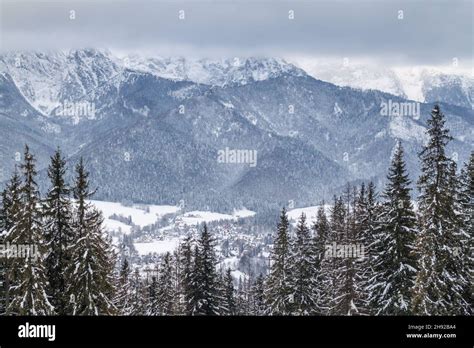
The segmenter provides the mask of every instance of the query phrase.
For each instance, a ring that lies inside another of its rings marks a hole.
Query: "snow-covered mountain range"
[[[438,67],[424,66],[402,67],[386,67],[376,64],[344,62],[336,62],[332,60],[325,61],[309,59],[299,59],[296,64],[313,77],[342,86],[346,86],[366,90],[370,89],[378,90],[419,102],[443,102],[466,107],[474,107],[474,76],[467,71],[459,69],[455,66],[450,66],[443,69]]]
[[[107,51],[89,49],[64,52],[11,52],[0,55],[0,159],[3,171],[0,181],[5,180],[24,144],[28,143],[37,155],[39,167],[44,168],[52,151],[60,144],[72,162],[83,156],[92,172],[93,181],[100,187],[97,198],[113,201],[126,200],[159,204],[176,204],[183,199],[190,206],[231,211],[243,207],[256,211],[264,205],[279,204],[292,200],[298,205],[318,204],[323,198],[327,199],[348,181],[373,180],[380,186],[384,179],[391,151],[397,139],[403,140],[407,154],[408,168],[414,178],[418,173],[417,153],[423,143],[426,120],[433,105],[431,100],[440,101],[454,138],[449,150],[461,160],[465,160],[474,142],[474,119],[472,109],[472,80],[463,79],[458,90],[452,78],[424,78],[423,98],[429,102],[421,103],[418,117],[381,115],[381,103],[405,103],[409,88],[388,71],[363,70],[344,76],[345,72],[309,73],[293,64],[279,58],[235,58],[219,60],[125,56],[117,56]],[[258,165],[220,163],[217,159],[219,152],[225,149],[257,151]],[[370,88],[370,80],[382,81],[388,79],[392,94]],[[351,74],[357,74],[364,88],[341,87]]]

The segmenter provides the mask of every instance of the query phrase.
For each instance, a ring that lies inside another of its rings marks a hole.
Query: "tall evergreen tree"
[[[412,309],[415,314],[434,315],[447,315],[464,314],[469,312],[469,306],[463,298],[467,280],[463,276],[463,267],[462,256],[459,252],[462,248],[462,222],[456,203],[457,191],[455,168],[455,162],[446,156],[446,146],[452,138],[445,126],[445,119],[437,104],[431,112],[431,117],[428,121],[428,142],[420,154],[422,173],[418,181],[418,186],[420,193],[419,199],[420,229],[416,244],[416,250],[418,258],[418,272],[415,283],[412,304]]]
[[[58,149],[51,158],[51,163],[48,169],[48,176],[51,182],[51,186],[43,204],[44,231],[48,253],[46,259],[47,274],[50,286],[50,297],[57,314],[62,315],[68,314],[67,309],[68,299],[65,292],[66,284],[70,281],[65,278],[66,274],[65,270],[71,262],[70,247],[74,240],[72,225],[72,210],[70,196],[70,190],[68,186],[65,182],[66,162]]]
[[[325,211],[325,205],[324,202],[318,207],[316,221],[312,227],[313,231],[313,236],[312,247],[314,256],[315,268],[315,292],[316,308],[317,314],[327,313],[329,309],[328,305],[331,300],[331,291],[330,287],[331,281],[331,276],[329,272],[328,265],[325,256],[326,246],[330,237],[331,230],[330,229],[330,224]]]
[[[207,225],[204,224],[202,232],[198,242],[194,259],[194,271],[192,283],[194,308],[193,313],[195,315],[218,315],[220,312],[220,295],[218,289],[218,277],[216,269],[217,261],[214,248],[215,241],[208,230]]]
[[[326,314],[333,315],[341,315],[346,314],[344,304],[344,293],[343,289],[344,285],[344,280],[342,267],[344,267],[343,259],[336,255],[334,255],[334,252],[330,253],[326,249],[325,258],[322,265],[322,271],[326,273],[329,277],[329,281],[327,285],[328,292],[324,297],[328,299],[327,306],[327,310]],[[335,244],[340,245],[344,244],[345,240],[346,219],[347,211],[342,197],[336,198],[335,196],[334,200],[334,204],[331,209],[330,224],[331,230],[327,245],[329,247]]]
[[[159,308],[157,302],[157,290],[156,277],[152,277],[152,282],[153,286],[147,288],[145,284],[140,275],[138,268],[135,268],[134,272],[131,278],[131,315],[143,315],[147,314],[152,315],[159,315]],[[146,293],[148,290],[148,294]]]
[[[173,273],[170,253],[169,252],[164,255],[161,263],[159,275],[158,288],[158,302],[160,310],[161,315],[174,315],[175,298],[173,282]]]
[[[388,181],[383,196],[384,200],[379,220],[380,224],[376,230],[372,247],[374,251],[372,262],[374,274],[368,287],[370,294],[370,300],[377,309],[376,314],[389,315],[401,315],[410,313],[411,290],[413,286],[416,273],[416,261],[413,253],[416,234],[416,218],[411,201],[410,188],[410,182],[403,156],[404,152],[402,145],[398,142],[387,177]]]
[[[360,190],[357,211],[359,223],[360,242],[364,247],[365,256],[361,262],[360,268],[361,266],[360,282],[361,286],[364,290],[363,297],[364,305],[362,311],[365,315],[373,314],[377,311],[372,307],[373,304],[370,301],[370,295],[368,289],[371,284],[375,272],[373,268],[374,260],[373,261],[374,255],[378,253],[375,249],[376,238],[375,233],[379,224],[380,209],[380,205],[378,202],[378,193],[376,192],[376,188],[373,182],[369,182],[366,190],[364,185],[362,185]]]
[[[193,314],[194,305],[193,280],[194,279],[193,272],[193,261],[192,240],[189,234],[183,241],[179,248],[178,258],[179,258],[179,276],[178,280],[179,282],[179,292],[176,293],[179,299],[180,314],[189,315]]]
[[[293,302],[292,309],[292,314],[297,315],[307,315],[316,313],[316,281],[315,276],[317,275],[316,268],[316,263],[310,231],[306,223],[306,217],[303,212],[298,222],[296,229],[295,238],[291,246],[290,261],[289,259],[290,267],[289,268],[291,276],[290,280],[291,284],[291,294]]]
[[[30,315],[53,315],[54,309],[49,301],[46,291],[48,284],[44,265],[45,245],[43,237],[44,233],[39,206],[40,200],[39,192],[35,179],[36,173],[34,156],[30,152],[28,146],[25,146],[24,161],[20,167],[23,177],[23,182],[20,191],[20,199],[18,212],[12,217],[13,223],[5,238],[12,244],[33,246],[37,249],[25,257],[16,258],[9,262],[10,288],[11,301],[7,309],[7,314]]]
[[[18,171],[17,167],[15,166],[13,174],[10,180],[7,184],[1,195],[0,218],[0,243],[7,245],[10,242],[9,237],[9,232],[14,224],[14,218],[19,211],[20,207],[21,178]],[[6,252],[0,259],[0,281],[2,282],[0,288],[0,314],[5,314],[9,305],[10,295],[10,279],[15,279],[16,277],[14,273],[19,267],[11,267],[11,263]]]
[[[67,276],[70,281],[67,288],[67,295],[70,300],[72,313],[76,315],[101,315],[112,314],[116,311],[113,302],[113,273],[115,256],[108,239],[106,237],[102,228],[103,220],[102,214],[87,202],[93,193],[89,191],[88,174],[81,159],[76,168],[75,186],[73,190],[76,203],[76,208],[74,214],[74,224],[75,240],[71,247],[71,262],[67,271]]]
[[[269,315],[287,315],[291,314],[292,298],[291,288],[290,267],[289,255],[290,249],[289,222],[285,208],[283,208],[280,216],[280,220],[277,227],[277,234],[273,246],[270,262],[270,272],[267,279],[266,290],[266,300],[267,310]]]
[[[236,315],[237,311],[237,307],[235,299],[235,291],[233,281],[233,279],[230,268],[228,268],[223,278],[223,302],[221,310],[221,314],[226,315]]]
[[[132,311],[132,303],[131,282],[130,277],[131,277],[129,264],[126,258],[125,258],[122,263],[120,270],[117,287],[117,291],[115,299],[115,306],[117,309],[117,315],[130,315]]]
[[[464,294],[465,301],[469,304],[468,311],[470,315],[474,314],[474,262],[474,152],[472,152],[469,161],[465,165],[461,172],[460,179],[459,201],[461,206],[461,215],[463,236],[462,239],[462,248],[461,252],[463,264],[462,266],[463,274],[466,279]]]
[[[266,311],[265,292],[265,284],[264,277],[261,273],[255,280],[251,287],[250,291],[251,305],[251,309],[250,314],[258,316],[263,315],[268,311]]]

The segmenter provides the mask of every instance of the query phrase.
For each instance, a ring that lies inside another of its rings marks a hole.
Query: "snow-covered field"
[[[178,247],[180,239],[178,238],[174,238],[166,240],[141,243],[133,243],[139,255],[145,255],[153,253],[159,254],[163,254],[167,252],[172,252]]]
[[[194,211],[188,212],[179,217],[182,221],[188,225],[194,225],[199,224],[205,222],[210,222],[222,220],[236,220],[239,218],[251,217],[251,216],[255,215],[255,212],[245,209],[241,210],[235,211],[232,215],[219,213],[208,211]]]
[[[110,218],[113,214],[126,218],[130,218],[132,224],[142,227],[154,224],[162,217],[167,214],[170,214],[178,212],[180,208],[176,206],[166,205],[141,205],[125,206],[120,203],[92,200],[90,202],[102,212],[105,220],[104,222],[105,228],[109,231],[121,231],[124,233],[130,233],[131,226],[119,221]]]
[[[191,211],[180,215],[180,208],[176,206],[166,205],[141,205],[135,204],[131,206],[125,206],[120,203],[103,201],[91,200],[90,202],[103,213],[105,229],[110,232],[117,232],[125,234],[130,234],[133,224],[142,228],[154,224],[166,214],[176,214],[175,220],[168,226],[162,227],[160,231],[173,230],[177,225],[181,226],[184,224],[189,226],[198,225],[204,222],[225,221],[235,221],[240,218],[246,218],[255,215],[255,212],[245,209],[236,210],[231,214],[225,214],[209,211]],[[163,240],[155,240],[148,242],[140,242],[134,243],[135,247],[140,255],[146,255],[152,253],[162,254],[168,252],[172,252],[179,244],[179,238],[173,236],[172,238]],[[111,218],[113,214],[130,220],[130,224]],[[119,241],[116,237],[115,243]]]
[[[304,213],[306,217],[307,224],[310,226],[317,220],[317,212],[320,206],[319,205],[317,206],[312,206],[300,208],[293,209],[288,211],[288,217],[290,221],[293,225],[296,225],[302,213]],[[330,206],[325,204],[324,208],[327,216],[329,214]]]

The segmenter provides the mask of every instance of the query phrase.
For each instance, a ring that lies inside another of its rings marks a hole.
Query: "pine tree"
[[[410,314],[411,291],[416,273],[416,262],[413,252],[416,235],[416,218],[411,201],[409,176],[406,170],[403,155],[403,146],[398,142],[387,177],[388,181],[383,195],[384,201],[381,208],[380,223],[376,231],[372,247],[374,251],[372,262],[372,267],[375,273],[371,279],[371,283],[368,288],[372,305],[377,308],[376,314],[389,315],[402,315]]]
[[[434,315],[448,315],[465,314],[469,312],[469,306],[463,298],[467,280],[463,276],[463,265],[462,256],[459,252],[462,248],[462,222],[456,197],[458,197],[455,168],[457,164],[446,156],[446,146],[452,138],[445,126],[445,118],[437,104],[431,112],[431,117],[428,121],[428,131],[429,141],[420,154],[421,166],[421,175],[418,181],[418,186],[420,193],[419,199],[420,229],[416,244],[416,250],[418,258],[418,272],[415,283],[412,304],[412,309],[415,314]]]
[[[357,208],[359,236],[359,241],[364,247],[364,257],[360,262],[360,267],[361,271],[359,275],[359,281],[362,292],[362,303],[361,308],[362,314],[370,315],[376,313],[376,309],[372,307],[374,304],[370,302],[370,293],[368,289],[372,283],[374,275],[374,271],[373,266],[374,262],[373,258],[376,253],[375,246],[376,241],[375,234],[379,224],[379,217],[381,213],[380,205],[377,200],[378,196],[374,182],[369,182],[366,191],[364,183],[361,187],[357,204]]]
[[[114,302],[117,309],[117,315],[130,315],[132,311],[131,305],[132,299],[130,273],[130,268],[127,259],[124,259],[121,266],[118,280],[116,297]]]
[[[252,284],[250,292],[251,304],[251,309],[250,314],[257,316],[263,315],[267,312],[266,310],[265,297],[264,278],[261,273],[256,279],[254,283]]]
[[[20,191],[19,209],[12,218],[14,223],[7,234],[6,238],[11,244],[35,246],[37,252],[31,252],[26,258],[16,258],[9,264],[10,290],[11,301],[7,309],[7,314],[30,315],[53,315],[54,309],[49,301],[46,291],[48,284],[44,265],[45,243],[43,238],[44,232],[41,219],[41,212],[39,208],[40,198],[38,189],[35,179],[36,173],[34,156],[30,152],[28,146],[25,145],[24,162],[20,167],[23,177],[23,181]]]
[[[364,255],[356,255],[352,254],[360,244],[360,231],[356,209],[358,197],[356,187],[351,188],[348,184],[346,192],[345,217],[341,225],[343,232],[341,236],[340,246],[344,248],[343,255],[339,255],[340,252],[338,248],[338,262],[339,266],[337,272],[339,281],[336,285],[336,303],[335,307],[336,313],[347,315],[352,315],[361,314],[361,308],[363,305],[363,291],[360,280],[361,269],[360,262]]]
[[[317,274],[315,266],[316,262],[312,243],[310,231],[306,223],[306,216],[302,213],[297,225],[295,238],[291,246],[291,250],[289,263],[290,263],[289,269],[291,274],[290,281],[291,282],[292,310],[292,315],[305,315],[314,314],[316,310],[316,294],[315,275]]]
[[[48,176],[51,181],[51,186],[43,205],[43,215],[45,223],[44,228],[46,243],[48,253],[46,260],[47,274],[50,286],[50,292],[51,301],[58,315],[63,315],[67,314],[67,306],[68,300],[65,293],[66,285],[70,281],[65,276],[65,271],[71,261],[70,246],[74,240],[72,225],[72,211],[70,197],[69,198],[70,190],[65,182],[66,162],[62,157],[59,148],[51,158],[51,163],[48,169]]]
[[[220,312],[219,306],[220,302],[220,298],[218,290],[218,277],[216,269],[217,261],[214,248],[215,241],[208,230],[207,226],[205,223],[198,243],[195,257],[194,278],[192,282],[194,290],[193,300],[195,304],[193,315],[218,315]]]
[[[311,244],[314,256],[315,267],[315,290],[316,310],[316,314],[320,314],[327,313],[329,310],[328,304],[330,303],[331,299],[330,295],[331,291],[330,286],[332,280],[327,268],[328,264],[325,258],[326,245],[330,236],[330,224],[325,212],[324,203],[323,201],[322,203],[318,208],[316,221],[312,227],[313,231],[313,240]]]
[[[290,262],[289,261],[290,246],[289,223],[285,208],[283,208],[280,216],[280,220],[277,227],[277,235],[275,239],[271,256],[270,272],[267,279],[265,298],[266,296],[267,314],[272,315],[289,315],[291,312],[292,301],[291,296]]]
[[[460,253],[462,256],[463,265],[462,266],[462,274],[467,280],[465,285],[464,296],[465,301],[469,304],[468,313],[470,315],[474,314],[474,302],[473,298],[474,288],[473,283],[474,285],[474,152],[472,152],[468,164],[467,162],[462,170],[459,181],[460,185],[459,196],[459,200],[461,207],[461,215],[463,236],[462,239],[462,249]]]
[[[152,278],[152,283],[154,278],[155,284],[152,290],[146,288],[141,278],[138,268],[135,268],[134,272],[131,278],[131,311],[130,315],[134,316],[147,314],[150,315],[159,315],[159,309],[157,303],[157,297],[154,297],[153,294],[157,293],[156,277]],[[148,289],[149,294],[152,293],[151,299],[146,297],[146,293]]]
[[[158,288],[158,302],[159,310],[161,315],[174,315],[174,306],[175,298],[173,282],[173,272],[171,264],[171,256],[169,252],[164,255],[161,263],[159,275]]]
[[[325,251],[325,258],[322,265],[322,271],[326,273],[329,278],[329,282],[327,285],[328,293],[325,297],[329,300],[327,304],[328,308],[326,314],[333,315],[341,315],[346,314],[343,302],[345,295],[343,291],[344,284],[344,280],[342,267],[344,266],[343,260],[336,254],[330,248],[331,252]],[[340,197],[338,198],[334,197],[334,204],[331,209],[330,224],[331,230],[327,245],[328,248],[334,245],[338,246],[344,244],[345,240],[346,208],[343,199]]]
[[[235,298],[235,291],[233,283],[233,279],[230,268],[228,268],[223,279],[223,302],[221,312],[221,314],[226,315],[236,315],[237,309]]]
[[[147,299],[145,314],[151,316],[155,316],[160,315],[162,314],[160,305],[158,291],[159,293],[158,286],[158,282],[156,276],[152,276],[151,282],[150,283],[147,288],[148,295]],[[139,303],[140,299],[136,299],[134,303]],[[137,295],[140,292],[136,292]]]
[[[67,276],[70,281],[66,291],[71,303],[71,312],[75,315],[101,315],[112,314],[116,311],[112,301],[114,289],[113,282],[114,254],[109,241],[102,230],[103,218],[101,213],[87,202],[93,193],[89,191],[88,174],[81,159],[76,168],[76,179],[73,191],[76,202],[76,208],[74,214],[74,225],[75,240],[71,247],[71,262],[67,271]]]
[[[193,300],[194,296],[192,282],[194,278],[193,273],[193,260],[192,241],[191,236],[187,236],[183,241],[179,248],[178,259],[179,257],[179,277],[177,281],[179,282],[179,292],[177,292],[178,299],[180,310],[180,314],[189,315],[193,315],[194,304]]]
[[[10,180],[7,184],[1,195],[0,218],[0,243],[7,245],[10,241],[8,237],[10,231],[14,224],[14,217],[19,212],[20,205],[21,178],[15,165],[13,174]],[[0,315],[5,314],[9,305],[10,297],[10,278],[14,279],[16,277],[13,273],[17,268],[12,268],[7,254],[5,253],[0,259],[0,279],[1,283],[0,292]]]

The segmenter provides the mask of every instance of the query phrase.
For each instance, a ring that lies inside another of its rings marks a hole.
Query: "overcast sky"
[[[49,1],[0,0],[1,4],[1,50],[24,49],[61,49],[91,47],[106,48],[114,51],[205,57],[261,56],[266,55],[287,57],[302,56],[318,57],[325,56],[375,59],[390,64],[435,65],[449,64],[455,56],[459,59],[460,64],[472,66],[473,48],[473,0],[416,0],[404,1],[375,0],[289,1],[267,0],[200,0],[188,1],[138,0],[116,1],[111,0]],[[184,10],[185,20],[179,20],[179,10]],[[290,10],[294,10],[294,19],[288,19]],[[70,19],[71,10],[75,11],[75,19]]]

